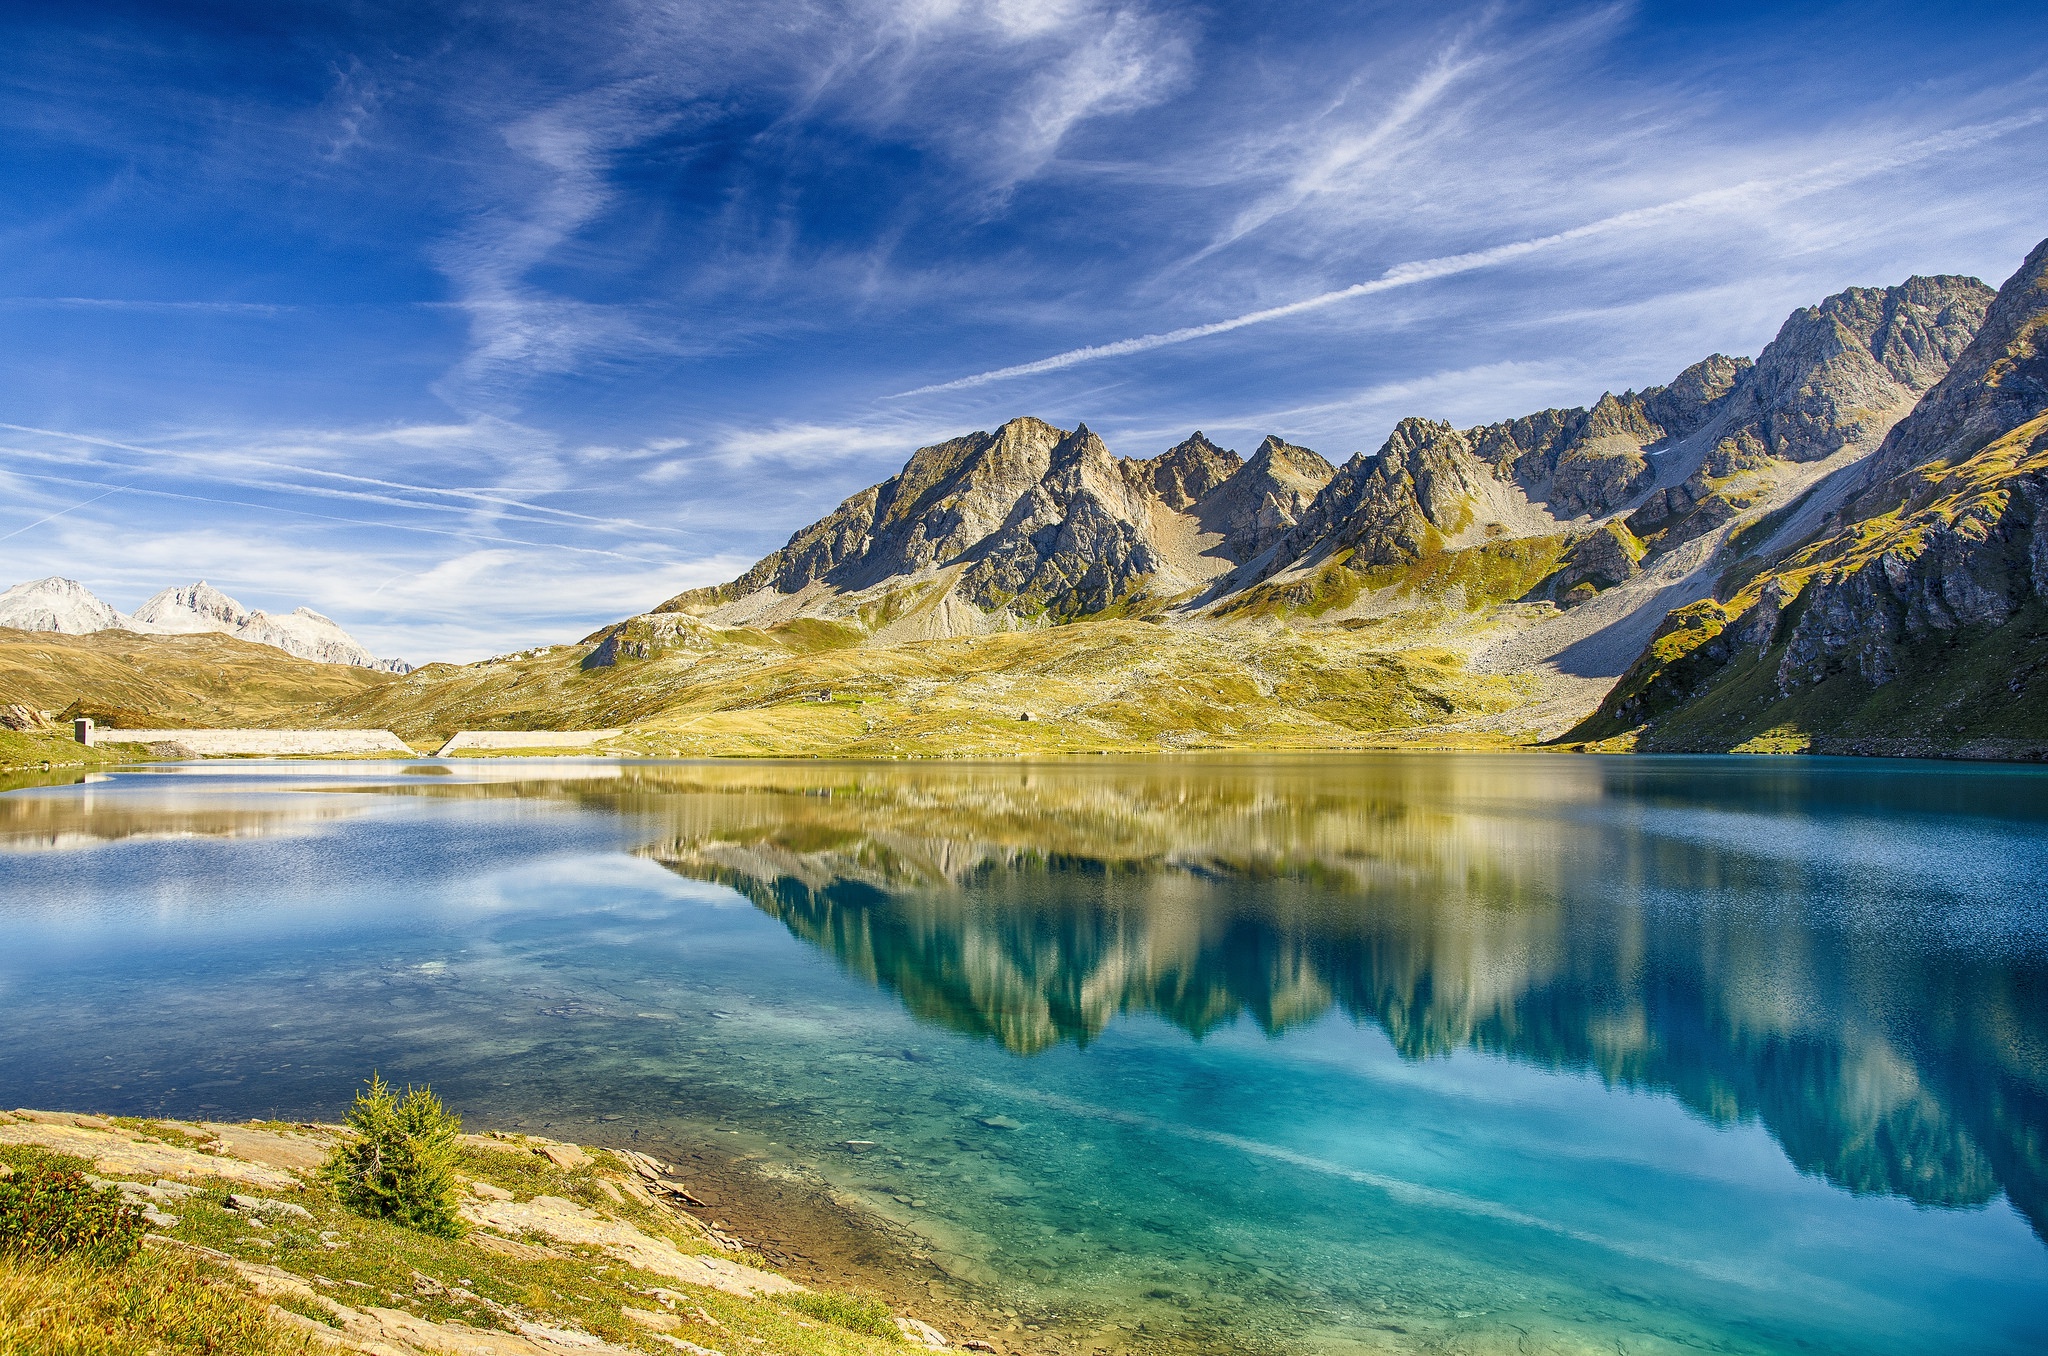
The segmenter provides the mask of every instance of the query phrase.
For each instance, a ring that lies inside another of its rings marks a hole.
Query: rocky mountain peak
[[[1447,423],[1412,417],[1401,420],[1377,453],[1356,455],[1339,468],[1303,512],[1299,524],[1285,534],[1262,576],[1293,563],[1320,560],[1347,548],[1361,566],[1412,560],[1468,525],[1490,469],[1473,456],[1468,437]]]
[[[1269,434],[1253,455],[1193,508],[1202,530],[1223,535],[1222,553],[1233,562],[1249,562],[1261,556],[1297,526],[1304,511],[1333,476],[1335,470],[1319,454]]]
[[[82,634],[130,626],[130,621],[75,580],[53,576],[12,586],[0,595],[0,627],[67,634]]]
[[[1243,460],[1235,452],[1218,447],[1197,430],[1181,443],[1153,458],[1127,463],[1128,473],[1135,483],[1148,491],[1170,510],[1185,511],[1225,482],[1243,466]]]
[[[232,633],[246,626],[252,614],[235,600],[201,579],[191,585],[168,588],[151,597],[134,614],[136,620],[164,633],[191,633],[217,631]]]
[[[1915,278],[1894,288],[1852,288],[1792,313],[1761,355],[1727,411],[1727,423],[1707,457],[1707,474],[1720,477],[1761,465],[1766,457],[1795,462],[1815,461],[1857,444],[1874,446],[1926,388],[1938,380],[1980,327],[1994,293],[1977,279],[1961,277]]]
[[[1873,486],[1940,461],[1954,461],[1973,454],[1990,441],[2048,410],[2048,240],[2036,247],[1983,311],[1982,323],[1918,406],[1894,427],[1870,463],[1863,483]],[[1858,512],[1870,511],[1872,504],[1860,502]],[[1948,279],[1914,279],[1931,285]]]

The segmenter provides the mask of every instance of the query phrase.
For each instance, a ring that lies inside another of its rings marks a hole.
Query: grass
[[[352,1212],[323,1182],[288,1191],[233,1189],[303,1207],[309,1219],[279,1212],[257,1217],[228,1207],[228,1187],[211,1188],[168,1207],[179,1222],[158,1231],[174,1241],[300,1276],[321,1299],[283,1297],[282,1306],[320,1322],[338,1323],[337,1305],[399,1309],[427,1320],[504,1331],[526,1322],[583,1331],[626,1348],[672,1356],[675,1348],[624,1312],[635,1309],[675,1337],[728,1353],[792,1356],[861,1356],[902,1347],[886,1305],[866,1296],[827,1294],[783,1300],[738,1297],[637,1269],[595,1250],[532,1237],[517,1256],[494,1250],[476,1232],[457,1240]],[[152,1247],[123,1267],[95,1268],[0,1258],[0,1351],[81,1354],[206,1352],[221,1356],[261,1356],[309,1349],[302,1335],[282,1322],[228,1269],[189,1251]],[[666,1212],[619,1189],[626,1173],[606,1157],[567,1171],[535,1155],[521,1138],[464,1140],[454,1164],[461,1177],[490,1183],[525,1201],[542,1194],[574,1201],[667,1240],[687,1254],[714,1250]],[[29,1147],[0,1146],[0,1161],[15,1171],[86,1168],[82,1160]],[[175,1126],[122,1120],[122,1129],[154,1129],[156,1139],[186,1141]],[[734,1259],[761,1267],[762,1260],[742,1253]]]
[[[91,768],[122,761],[131,761],[131,755],[139,750],[131,748],[124,753],[116,753],[100,747],[89,747],[76,742],[68,727],[53,731],[19,732],[0,728],[0,769],[25,771]]]
[[[1514,706],[1522,691],[1512,680],[1468,674],[1442,653],[1404,652],[1413,639],[1340,629],[1258,625],[1168,626],[1117,617],[1036,629],[897,644],[817,647],[809,634],[783,644],[771,630],[719,641],[710,649],[584,671],[576,652],[413,675],[346,703],[349,722],[389,726],[404,735],[529,724],[562,728],[628,727],[610,751],[662,755],[983,756],[1233,747],[1328,748],[1399,739],[1400,729]]]
[[[123,631],[70,635],[0,628],[0,692],[9,693],[8,700],[66,716],[87,715],[104,725],[134,728],[182,728],[217,726],[288,726],[298,722],[307,709],[396,682],[396,675],[300,659],[274,648],[219,635],[145,636]]]
[[[900,1331],[888,1306],[878,1299],[839,1292],[815,1292],[781,1296],[779,1302],[796,1311],[855,1333],[881,1337],[890,1341],[901,1341]]]
[[[1559,567],[1570,539],[1563,534],[1487,541],[1478,546],[1428,551],[1412,562],[1354,568],[1350,551],[1340,552],[1306,576],[1270,581],[1248,590],[1226,608],[1227,615],[1241,619],[1317,618],[1352,607],[1363,594],[1389,589],[1401,603],[1452,606],[1464,611],[1478,611],[1525,597]]]
[[[35,1262],[0,1257],[0,1351],[45,1356],[172,1356],[188,1352],[208,1356],[276,1356],[318,1350],[304,1334],[292,1330],[271,1315],[268,1305],[241,1285],[225,1268],[190,1256],[147,1252],[116,1270],[77,1261]]]

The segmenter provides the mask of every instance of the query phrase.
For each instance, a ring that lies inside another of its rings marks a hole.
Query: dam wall
[[[97,728],[90,730],[90,744],[168,744],[201,756],[240,755],[371,754],[384,753],[416,757],[415,751],[389,730],[156,729],[115,729]]]

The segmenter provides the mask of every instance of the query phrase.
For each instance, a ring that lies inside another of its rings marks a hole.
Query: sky
[[[205,578],[254,608],[315,607],[384,656],[463,661],[580,636],[689,587],[724,581],[927,444],[1026,414],[1096,430],[1119,456],[1153,456],[1198,429],[1247,455],[1270,432],[1343,462],[1412,414],[1473,424],[1659,383],[1710,352],[1756,355],[1792,310],[1845,288],[1950,272],[2001,282],[2048,231],[2048,5],[1173,3],[1169,0],[887,0],[77,4],[10,0],[0,26],[0,585],[63,574],[126,611],[161,588]]]

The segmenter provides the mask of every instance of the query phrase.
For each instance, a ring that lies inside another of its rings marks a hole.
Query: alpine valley
[[[2048,662],[2048,412],[2048,241],[1998,290],[1957,275],[1848,290],[1793,313],[1756,360],[1710,354],[1660,386],[1465,429],[1418,416],[1341,464],[1275,434],[1245,457],[1197,433],[1144,459],[1119,458],[1093,431],[1025,417],[915,451],[897,475],[858,493],[730,583],[682,594],[580,640],[468,665],[432,664],[250,713],[250,723],[382,726],[422,744],[461,729],[625,728],[614,750],[687,754],[986,755],[1059,751],[1428,746],[1844,752],[2032,759],[2048,756],[2048,722],[2034,688]],[[76,648],[151,642],[112,629],[77,638]],[[0,659],[28,638],[6,631]]]

